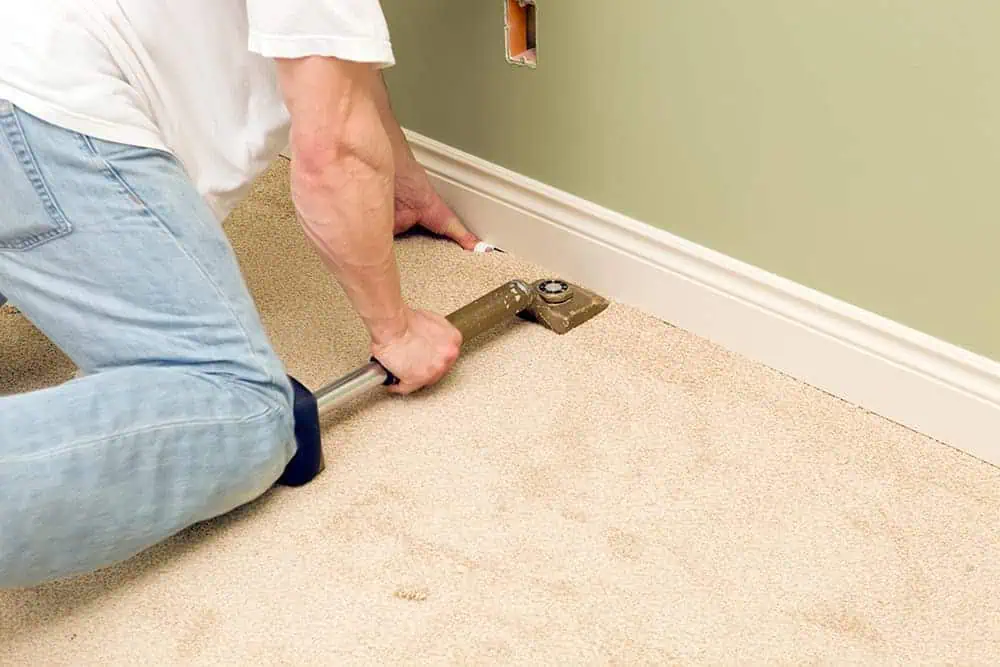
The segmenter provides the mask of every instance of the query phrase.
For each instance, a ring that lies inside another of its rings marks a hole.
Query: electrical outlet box
[[[530,67],[537,67],[537,9],[535,0],[505,0],[505,48],[506,58],[509,63]]]

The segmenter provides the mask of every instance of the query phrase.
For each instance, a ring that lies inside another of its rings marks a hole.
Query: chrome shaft
[[[373,361],[363,366],[318,390],[315,394],[318,410],[321,415],[326,411],[336,406],[340,405],[361,394],[383,384],[386,380],[387,374],[384,368],[378,363]]]

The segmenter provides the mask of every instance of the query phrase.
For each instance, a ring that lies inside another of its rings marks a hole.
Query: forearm
[[[391,143],[395,170],[394,193],[396,208],[395,215],[398,232],[405,231],[418,222],[430,231],[453,240],[468,251],[474,249],[479,240],[462,222],[436,192],[425,170],[416,159],[406,138],[391,108],[389,94],[380,72],[372,78],[371,96],[377,108],[383,128]]]
[[[291,183],[292,197],[304,231],[362,319],[375,343],[401,335],[407,326],[407,308],[401,296],[399,274],[393,250],[393,146],[383,126],[377,104],[370,94],[375,73],[365,66],[324,59],[279,62],[279,75],[291,115]]]
[[[371,92],[372,98],[377,107],[383,128],[391,143],[395,166],[397,170],[404,169],[411,164],[416,162],[409,144],[392,109],[388,90],[381,72],[377,72],[372,78],[372,88]]]
[[[360,165],[353,169],[335,166],[318,175],[296,166],[293,161],[291,181],[292,196],[305,234],[312,243],[376,342],[390,339],[402,333],[406,326],[405,307],[401,296],[400,281],[392,244],[392,178],[372,169]]]

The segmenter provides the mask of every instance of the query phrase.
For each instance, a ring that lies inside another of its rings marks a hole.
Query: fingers
[[[433,386],[446,376],[454,363],[454,359],[447,363],[444,358],[433,365],[423,369],[422,378],[421,382],[417,383],[400,381],[399,384],[388,387],[388,392],[401,395],[409,395],[427,387]]]
[[[443,235],[451,239],[460,245],[464,250],[472,251],[480,239],[470,232],[461,222],[458,217],[453,215],[447,221]]]
[[[446,217],[439,221],[424,220],[423,224],[429,231],[452,240],[466,250],[472,251],[480,239],[468,230],[456,215],[448,211]]]
[[[471,251],[480,240],[477,236],[468,230],[458,217],[439,196],[434,205],[428,213],[423,216],[422,224],[430,231],[450,239],[460,245],[463,249]]]
[[[436,384],[451,370],[459,356],[463,339],[462,333],[442,315],[428,311],[414,311],[411,325],[414,335],[409,339],[408,348],[402,354],[401,364],[404,366],[397,375],[400,379],[399,384],[388,387],[388,391],[395,394],[407,395],[426,387]]]
[[[421,387],[401,382],[399,384],[388,387],[387,392],[390,393],[400,395],[408,395],[416,391]]]

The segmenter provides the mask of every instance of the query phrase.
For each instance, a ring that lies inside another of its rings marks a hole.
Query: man
[[[291,387],[265,333],[220,223],[245,194],[250,183],[286,145],[292,146],[291,192],[303,229],[369,330],[372,354],[402,381],[393,390],[406,394],[440,380],[459,354],[460,333],[442,317],[404,304],[392,248],[393,235],[418,223],[471,249],[477,242],[432,189],[394,121],[379,69],[394,63],[388,31],[377,0],[34,0],[6,5],[0,25],[0,290],[81,368],[82,376],[55,388],[0,398],[0,587],[29,586],[120,562],[194,523],[225,513],[259,496],[275,482],[294,452]]]

